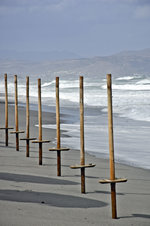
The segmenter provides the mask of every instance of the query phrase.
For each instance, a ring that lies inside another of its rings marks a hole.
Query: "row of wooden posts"
[[[112,99],[112,89],[111,74],[107,74],[107,83],[108,105],[108,119],[109,141],[109,148],[110,170],[110,178],[98,181],[103,184],[109,183],[111,187],[111,192],[112,214],[112,218],[117,219],[116,194],[116,183],[126,182],[128,180],[125,178],[121,178],[117,179],[115,176],[115,167],[114,152],[113,129],[113,122]],[[26,138],[21,138],[20,140],[26,140],[26,157],[29,157],[29,142],[35,143],[39,144],[39,165],[42,165],[42,144],[51,142],[48,140],[43,140],[42,135],[42,119],[41,86],[41,79],[38,79],[38,111],[39,133],[39,137],[38,141],[35,137],[30,137],[30,125],[29,102],[29,77],[26,77]],[[85,159],[84,136],[84,95],[83,78],[81,75],[80,80],[80,164],[78,165],[70,166],[70,168],[75,169],[81,169],[81,193],[85,193],[85,168],[95,167],[95,164],[85,164]],[[69,148],[65,148],[61,147],[60,134],[60,117],[59,94],[59,77],[56,77],[56,123],[57,127],[56,131],[57,135],[57,148],[50,148],[49,151],[57,151],[57,176],[61,176],[61,151],[69,151]],[[14,76],[15,92],[15,131],[9,132],[16,135],[16,151],[19,151],[19,133],[24,133],[25,131],[19,130],[18,113],[18,98],[17,79],[17,75]],[[8,97],[7,78],[7,74],[4,75],[5,85],[5,127],[0,128],[1,129],[5,130],[5,143],[8,147],[8,130],[12,130],[13,128],[8,126]]]

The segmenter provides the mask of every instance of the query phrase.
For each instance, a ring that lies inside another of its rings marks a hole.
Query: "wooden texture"
[[[17,79],[17,75],[14,76],[15,90],[15,122],[16,130],[17,132],[19,127],[18,116],[18,94]]]
[[[127,178],[116,178],[115,180],[105,179],[99,181],[99,183],[105,184],[112,183],[120,183],[127,182]]]
[[[7,147],[8,145],[8,128],[7,130],[8,126],[8,97],[7,82],[7,74],[3,75],[5,76],[5,129],[6,127],[5,134],[5,143]]]
[[[30,138],[30,119],[29,104],[29,78],[27,75],[26,80],[26,138],[22,138],[19,140],[25,140],[26,142],[26,157],[29,157],[30,155],[30,150],[29,152],[30,146],[30,141],[32,140],[36,140],[36,138]]]
[[[0,127],[0,130],[11,129],[15,129],[12,127],[6,127],[8,128],[4,127]]]
[[[29,120],[29,78],[27,75],[26,80],[26,138],[29,138],[29,128],[30,124],[29,126],[30,121]],[[26,140],[26,157],[29,157],[29,140]]]
[[[80,164],[83,165],[85,164],[85,160],[84,145],[84,98],[83,94],[84,96],[83,91],[84,93],[83,88],[83,78],[81,75],[80,80]]]
[[[27,75],[26,80],[26,138],[28,138],[26,141],[26,157],[29,157],[29,139],[28,141],[29,137],[29,125],[30,127],[29,122],[30,124],[29,117],[29,78]]]
[[[55,148],[50,148],[49,151],[56,151],[57,153],[57,176],[61,176],[61,152],[64,151],[68,151],[71,149],[67,148],[62,148],[61,145],[61,139],[60,135],[61,137],[60,130],[60,112],[59,97],[59,77],[56,77],[56,82],[55,86],[56,94],[56,129],[57,143],[57,147]]]
[[[114,154],[114,148],[113,131],[113,118],[112,101],[112,95],[111,78],[111,74],[108,74],[107,77],[107,87],[108,103],[108,124],[109,140],[109,149],[110,165],[110,179],[113,180],[115,179],[115,171]]]
[[[78,165],[70,166],[70,168],[75,169],[86,168],[95,167],[97,165],[93,164],[87,164],[85,165]]]
[[[42,141],[42,114],[41,99],[41,79],[38,79],[38,114],[39,128],[39,141]],[[42,144],[43,143],[39,142],[39,165],[42,165]]]
[[[29,117],[29,78],[27,75],[26,80],[26,138],[29,138],[29,122],[30,124]]]
[[[17,75],[14,76],[15,90],[15,123],[16,131],[20,130],[19,129],[18,114],[18,91],[17,87],[18,89],[17,84]],[[16,133],[16,150],[19,151],[19,135],[20,134]]]
[[[85,161],[84,144],[84,97],[83,82],[83,78],[84,77],[80,76],[80,163],[81,165],[85,165]],[[85,193],[85,169],[83,166],[81,169],[81,193]]]
[[[7,74],[4,75],[5,87],[5,127],[0,127],[0,130],[5,130],[5,145],[8,146],[8,131],[9,129],[13,129],[13,127],[8,127],[8,96],[7,81]]]
[[[56,77],[56,118],[57,134],[57,147],[59,150],[61,145],[60,140],[60,114],[59,99],[59,77]],[[57,176],[61,176],[61,152],[59,151],[57,151]]]
[[[24,133],[26,131],[12,131],[9,133],[14,134]]]
[[[26,141],[26,157],[29,157],[30,155],[29,151],[29,147],[30,143],[28,138]]]
[[[32,143],[49,143],[51,141],[47,140],[36,140],[32,141]]]
[[[35,140],[37,139],[35,138],[22,138],[19,140],[23,140],[27,141],[28,139],[28,141]]]
[[[40,142],[39,145],[39,165],[42,165],[42,156],[43,158],[42,153],[42,142]]]
[[[85,168],[95,167],[94,166],[96,165],[91,163],[89,164],[85,164],[85,159],[84,142],[84,95],[83,80],[83,76],[80,76],[79,86],[80,90],[79,93],[80,93],[79,97],[80,107],[80,164],[78,165],[70,166],[70,168],[75,169],[80,169],[81,171],[81,193],[85,193]]]
[[[117,210],[116,195],[116,183],[112,183],[110,184],[111,188],[111,195],[112,209],[112,217],[113,219],[117,219]]]
[[[42,113],[41,98],[41,79],[38,79],[38,115],[39,129],[39,140],[42,140]]]
[[[51,141],[47,140],[42,140],[42,111],[41,96],[41,79],[38,79],[38,114],[39,130],[39,140],[33,140],[32,143],[38,143],[39,145],[39,165],[42,165],[42,144],[44,143],[48,143]]]
[[[71,149],[67,148],[50,148],[49,151],[69,151]]]
[[[113,119],[112,102],[112,89],[111,74],[107,74],[107,87],[108,105],[108,124],[109,142],[109,153],[110,171],[110,180],[115,180],[115,170],[114,153],[114,148],[113,131]],[[112,210],[112,218],[115,219],[117,218],[117,214],[116,199],[116,194],[115,183],[111,183],[111,192]]]

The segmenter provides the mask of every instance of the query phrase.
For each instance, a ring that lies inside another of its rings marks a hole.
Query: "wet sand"
[[[118,220],[111,220],[110,189],[110,185],[103,185],[98,183],[99,179],[109,178],[109,161],[102,159],[86,154],[86,163],[96,163],[96,168],[86,169],[86,194],[80,194],[80,170],[72,170],[69,166],[79,163],[80,155],[79,150],[71,150],[62,154],[62,177],[56,177],[56,153],[47,151],[49,148],[55,146],[56,138],[56,131],[51,129],[43,129],[43,140],[50,139],[52,142],[48,144],[43,144],[43,166],[38,166],[38,144],[30,144],[30,157],[26,158],[26,148],[25,141],[20,141],[20,149],[17,153],[15,146],[15,135],[9,133],[9,146],[5,148],[5,135],[3,130],[0,131],[0,226],[22,226],[27,225],[34,226],[55,226],[98,225],[106,226],[117,225],[137,225],[150,225],[150,171],[121,164],[116,164],[116,177],[127,177],[129,182],[117,185],[117,204]],[[35,111],[30,111],[30,137],[38,137],[38,128],[33,125],[38,124],[38,113]],[[25,108],[19,108],[19,130],[25,130]],[[49,113],[43,113],[43,124],[55,123],[55,114]],[[14,106],[9,106],[9,126],[14,126],[15,117],[14,114]],[[4,104],[0,103],[1,127],[4,126],[5,119],[4,116]],[[21,133],[20,138],[26,136]],[[143,142],[143,149],[145,144]]]

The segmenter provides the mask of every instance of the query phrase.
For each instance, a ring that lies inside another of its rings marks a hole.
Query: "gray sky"
[[[146,48],[150,48],[150,0],[0,0],[0,50],[4,50],[35,51],[51,51],[56,50],[61,51],[65,50],[73,52],[83,56],[109,55],[124,50],[137,50]]]

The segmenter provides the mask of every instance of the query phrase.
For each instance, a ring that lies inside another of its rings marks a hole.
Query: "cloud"
[[[26,15],[35,14],[40,15],[49,12],[49,11],[54,12],[60,10],[60,4],[61,0],[52,0],[48,1],[44,0],[41,1],[37,0],[28,0],[30,1],[24,0],[0,0],[0,16],[2,17],[6,17],[8,14],[9,16],[11,15],[16,17],[17,15],[19,16]]]
[[[135,11],[135,18],[141,19],[145,19],[150,18],[150,5],[144,5],[142,6],[138,6]]]
[[[136,0],[137,4],[140,5],[150,5],[150,1],[148,0]]]
[[[16,13],[22,11],[37,12],[42,11],[40,12],[51,10],[59,10],[63,8],[66,4],[69,1],[67,0],[41,0],[43,1],[39,0],[0,0],[0,13],[9,13],[11,14]],[[70,0],[71,3],[72,0]]]
[[[23,7],[27,8],[38,7],[36,8],[41,7],[41,9],[47,7],[56,7],[56,8],[60,6],[63,6],[70,3],[71,2],[75,1],[73,0],[41,0],[43,1],[39,0],[0,0],[0,7],[15,8],[23,8]]]
[[[50,5],[57,4],[59,2],[61,2],[61,0],[49,0],[51,1],[45,0],[41,0],[43,1],[37,0],[1,0],[0,2],[0,6],[15,7],[21,7],[25,6],[28,7],[36,5],[48,5],[52,4]]]

